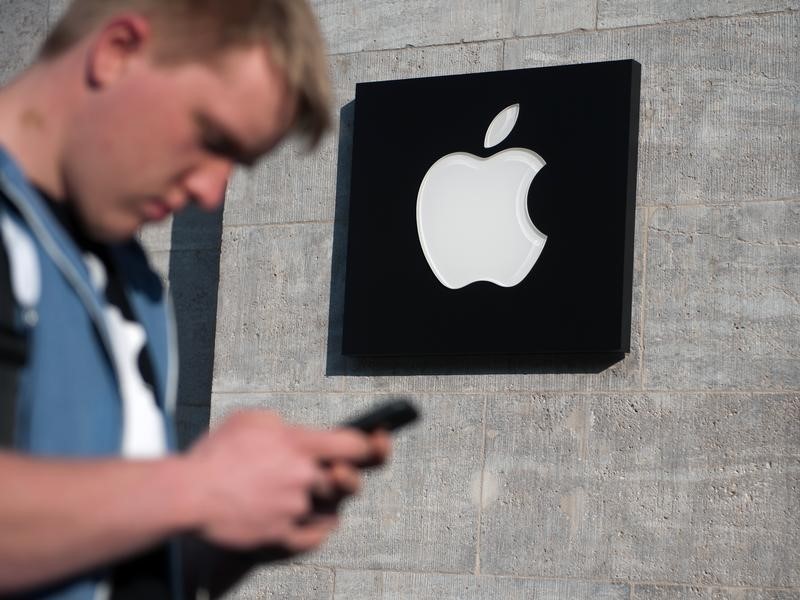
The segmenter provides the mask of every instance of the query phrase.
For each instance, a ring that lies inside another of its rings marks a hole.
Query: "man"
[[[177,597],[186,563],[171,539],[195,533],[204,572],[219,565],[225,549],[248,564],[257,556],[244,551],[267,548],[293,553],[317,547],[335,527],[337,502],[358,489],[360,465],[382,461],[389,449],[386,435],[364,436],[351,430],[321,431],[288,426],[270,413],[247,412],[234,416],[183,455],[168,455],[175,443],[169,416],[174,404],[176,362],[163,291],[133,237],[143,223],[160,220],[193,202],[210,211],[219,208],[233,164],[251,164],[294,130],[316,143],[328,124],[324,49],[312,14],[303,0],[75,0],[31,67],[0,92],[0,333],[1,419],[8,449],[0,453],[0,592],[51,598]]]

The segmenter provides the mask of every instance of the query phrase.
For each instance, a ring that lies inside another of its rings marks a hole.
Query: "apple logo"
[[[451,153],[437,160],[426,173],[419,188],[416,212],[418,233],[422,249],[430,268],[441,283],[451,289],[458,289],[476,281],[487,281],[503,287],[514,287],[527,276],[540,255],[547,238],[533,224],[527,210],[528,191],[534,177],[546,163],[541,157],[530,149],[512,148],[497,153],[485,159],[463,152]],[[484,140],[484,148],[491,148],[503,141],[512,131],[519,115],[519,103],[502,110],[490,124]]]

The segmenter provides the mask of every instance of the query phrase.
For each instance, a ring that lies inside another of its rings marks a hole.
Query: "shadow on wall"
[[[439,356],[411,357],[347,357],[342,354],[343,323],[348,229],[355,102],[351,101],[340,110],[335,217],[334,229],[326,369],[326,376],[381,376],[444,375],[540,373],[599,373],[625,358],[624,353],[568,355],[552,357],[516,355],[512,356]]]
[[[169,267],[169,279],[174,304],[180,357],[180,374],[176,420],[178,427],[179,448],[184,449],[207,430],[209,425],[215,343],[217,301],[223,213],[221,209],[213,213],[203,212],[193,206],[174,217],[172,228]]]

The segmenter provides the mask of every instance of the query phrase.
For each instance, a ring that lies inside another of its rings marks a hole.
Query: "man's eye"
[[[242,150],[241,147],[234,139],[223,134],[218,134],[213,131],[207,131],[200,134],[200,145],[205,152],[238,164],[245,166],[252,166],[253,162]]]
[[[217,138],[203,138],[202,145],[205,150],[213,154],[222,155],[227,155],[228,151],[230,150],[229,146],[225,144],[224,140]]]

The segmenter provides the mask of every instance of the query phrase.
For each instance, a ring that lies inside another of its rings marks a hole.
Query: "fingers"
[[[282,545],[296,552],[308,550],[321,544],[338,522],[336,515],[343,500],[359,491],[361,484],[361,467],[382,464],[391,452],[391,441],[387,432],[376,432],[368,435],[354,429],[319,430],[285,424],[276,414],[263,411],[248,411],[234,415],[193,447],[187,460],[188,467],[198,474],[195,480],[204,482],[205,487],[196,496],[195,504],[200,529],[209,540],[231,547],[251,547],[266,544]]]
[[[342,493],[349,495],[357,494],[361,486],[361,477],[359,472],[349,464],[341,462],[337,462],[332,464],[329,470],[329,475],[332,482],[336,489]]]
[[[322,430],[316,430],[297,427],[293,432],[294,439],[298,446],[322,460],[330,462],[337,461],[346,461],[357,464],[370,460],[374,451],[367,437],[362,433],[352,429]]]
[[[323,513],[325,514],[316,514],[304,521],[301,525],[293,529],[286,535],[282,545],[283,545],[292,552],[304,552],[315,548],[322,544],[325,540],[338,525],[338,517],[334,514]]]
[[[300,451],[315,457],[322,462],[346,461],[362,466],[374,466],[384,463],[390,454],[391,442],[389,436],[385,431],[379,431],[369,434],[350,428],[341,428],[333,430],[324,430],[284,424],[277,414],[267,411],[249,410],[236,413],[228,419],[217,431],[230,436],[242,434],[249,430],[253,442],[264,442],[279,435]]]
[[[359,470],[349,463],[340,461],[320,467],[319,474],[311,488],[311,497],[316,500],[329,501],[338,501],[347,496],[356,494],[361,487],[361,478]]]
[[[391,455],[392,444],[390,435],[386,430],[379,429],[369,435],[368,439],[372,449],[373,455],[373,461],[366,463],[362,466],[377,466],[386,463]]]

